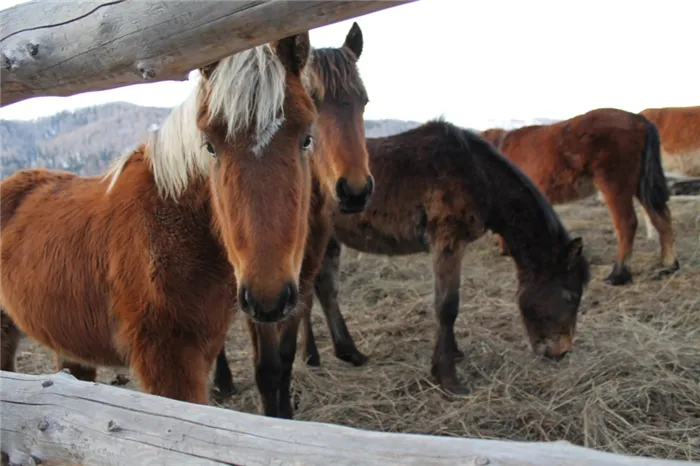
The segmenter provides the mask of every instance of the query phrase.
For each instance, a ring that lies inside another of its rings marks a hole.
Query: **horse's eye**
[[[209,153],[213,156],[216,156],[216,153],[212,144],[208,142],[206,144],[206,148]]]
[[[308,135],[305,138],[301,148],[304,151],[310,150],[313,144],[313,140],[312,136]]]

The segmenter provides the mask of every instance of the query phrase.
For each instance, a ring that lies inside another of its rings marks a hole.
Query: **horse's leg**
[[[135,335],[137,339],[132,341],[130,352],[130,364],[138,376],[145,392],[177,400],[202,404],[208,404],[207,377],[213,360],[207,361],[204,350],[196,347],[189,341],[179,341],[175,339],[154,339],[152,335],[157,335],[158,331],[142,331]]]
[[[298,314],[292,316],[284,322],[280,324],[280,358],[282,365],[282,373],[279,394],[279,418],[292,419],[294,411],[291,394],[291,386],[293,366],[296,354],[297,346],[297,338],[299,325],[304,315],[309,313],[310,309],[309,303],[314,299],[311,289],[304,293],[300,297]]]
[[[15,372],[15,357],[21,336],[21,332],[9,316],[0,308],[0,370],[11,372]]]
[[[304,345],[306,356],[306,364],[313,367],[319,367],[321,364],[320,355],[315,340],[311,318],[312,309],[308,309],[310,310],[302,316],[302,325],[304,336]],[[313,301],[311,304],[311,308],[313,308]]]
[[[233,380],[233,376],[231,372],[225,351],[225,346],[223,346],[217,355],[214,376],[214,386],[216,390],[216,396],[223,398],[231,397],[237,393]]]
[[[68,359],[54,352],[54,359],[57,370],[68,369],[73,376],[79,380],[90,382],[94,382],[96,380],[97,372],[97,368],[92,366],[88,366]]]
[[[333,343],[336,357],[355,366],[363,366],[369,358],[358,350],[348,329],[338,303],[339,278],[341,243],[333,236],[328,243],[321,268],[315,279],[314,290],[323,310]],[[309,314],[308,319],[307,342],[311,334],[309,330],[311,326]],[[307,344],[307,355],[311,356],[308,341]]]
[[[250,336],[255,358],[255,374],[256,384],[261,397],[264,415],[270,417],[279,417],[279,391],[282,370],[280,358],[279,341],[277,326],[273,324],[257,324],[247,317],[246,321]]]
[[[466,394],[467,390],[457,378],[455,364],[456,358],[463,356],[457,345],[454,333],[454,324],[459,312],[459,294],[461,279],[461,265],[465,247],[464,243],[456,242],[435,241],[431,246],[433,259],[435,298],[435,309],[438,322],[438,330],[432,360],[431,372],[443,389],[454,394]]]
[[[644,216],[646,233],[646,238],[650,240],[655,240],[659,239],[658,229],[653,225],[653,221],[651,220],[649,212],[645,208],[644,212]],[[663,242],[662,247],[663,249]]]
[[[667,208],[662,211],[658,212],[648,209],[644,207],[647,218],[652,224],[654,229],[658,232],[661,249],[661,259],[663,268],[656,274],[658,278],[671,274],[678,270],[680,266],[677,258],[675,246],[675,241],[670,210]]]
[[[598,178],[595,183],[603,196],[610,211],[618,239],[617,259],[610,274],[605,279],[605,283],[615,286],[624,285],[632,281],[631,272],[627,264],[632,254],[634,238],[638,224],[633,202],[634,191],[636,186],[632,184],[621,188],[622,183],[611,181],[606,178],[602,179]]]

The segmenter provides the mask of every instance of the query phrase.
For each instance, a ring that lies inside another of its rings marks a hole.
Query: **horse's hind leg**
[[[55,364],[58,370],[68,369],[73,376],[79,380],[90,382],[96,381],[97,371],[96,367],[87,366],[77,362],[72,361],[63,357],[58,354],[54,354]]]
[[[15,357],[21,336],[21,332],[9,316],[0,308],[0,360],[0,370],[11,372],[15,372]]]
[[[339,277],[341,246],[338,240],[334,237],[328,242],[322,266],[315,279],[314,290],[323,310],[333,343],[335,356],[339,359],[357,366],[362,366],[370,359],[358,350],[348,329],[338,303]],[[306,353],[308,358],[312,357],[312,352],[316,347],[312,332],[309,312],[306,317]],[[314,354],[319,355],[316,349]]]
[[[621,187],[622,183],[596,179],[596,185],[603,195],[611,215],[618,239],[617,257],[611,273],[604,279],[607,284],[615,286],[624,285],[632,281],[632,275],[627,263],[631,257],[635,235],[638,223],[633,201],[635,186],[628,182],[626,187]]]
[[[649,214],[645,208],[644,213],[645,226],[646,234],[646,238],[650,240],[655,240],[659,239],[658,229],[654,226]]]
[[[220,398],[229,398],[237,393],[233,380],[233,376],[230,370],[229,363],[227,359],[224,345],[219,352],[216,358],[215,372],[214,375],[214,386],[217,391],[216,396]]]
[[[435,347],[432,358],[432,375],[436,378],[443,389],[454,394],[464,394],[468,392],[457,378],[455,364],[456,358],[463,356],[457,346],[454,331],[454,326],[459,310],[459,294],[461,279],[461,265],[465,247],[463,242],[447,241],[435,241],[432,245],[433,257],[435,297],[435,309],[438,322],[438,329]]]
[[[673,273],[678,270],[680,266],[677,257],[675,246],[675,239],[672,224],[672,219],[670,211],[667,206],[662,212],[658,212],[645,208],[646,215],[656,231],[658,232],[661,249],[661,260],[663,268],[657,274],[657,278]]]

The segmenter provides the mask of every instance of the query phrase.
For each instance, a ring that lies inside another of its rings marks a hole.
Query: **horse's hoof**
[[[680,265],[677,259],[671,266],[663,268],[657,271],[653,275],[653,280],[659,280],[669,276],[676,272],[680,269]]]
[[[115,376],[115,377],[110,383],[111,385],[116,386],[122,386],[127,385],[130,381],[130,380],[127,376],[120,374],[119,374]]]
[[[315,367],[320,367],[321,365],[320,355],[317,352],[316,354],[312,354],[308,356],[307,355],[306,363],[308,366]]]
[[[625,266],[621,267],[615,266],[610,274],[605,278],[604,282],[609,285],[614,286],[622,286],[628,284],[632,282],[632,275],[628,267]]]
[[[232,397],[238,393],[232,381],[217,383],[216,381],[212,390],[212,395],[216,398],[220,400],[226,399]]]
[[[453,381],[448,383],[443,381],[440,385],[443,390],[449,395],[454,397],[458,397],[469,396],[470,392],[463,384],[458,381]]]
[[[359,367],[364,365],[369,361],[368,357],[357,350],[356,351],[336,353],[336,357],[341,360],[345,362],[349,363],[356,367]]]

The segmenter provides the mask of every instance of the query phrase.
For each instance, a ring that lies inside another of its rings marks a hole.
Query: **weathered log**
[[[36,0],[0,10],[0,106],[8,105],[30,97],[45,96],[63,96],[147,82],[185,79],[190,71],[240,51],[287,36],[416,0],[315,0],[311,1],[285,0],[168,1],[116,0],[67,1]]]
[[[1,450],[14,464],[61,464],[98,466],[155,464],[172,465],[324,465],[439,465],[540,466],[544,465],[649,466],[688,466],[687,462],[650,459],[606,453],[561,442],[542,443],[442,437],[374,432],[327,424],[276,419],[207,406],[186,403],[102,384],[82,382],[65,373],[36,376],[2,371],[0,375],[1,423]]]

